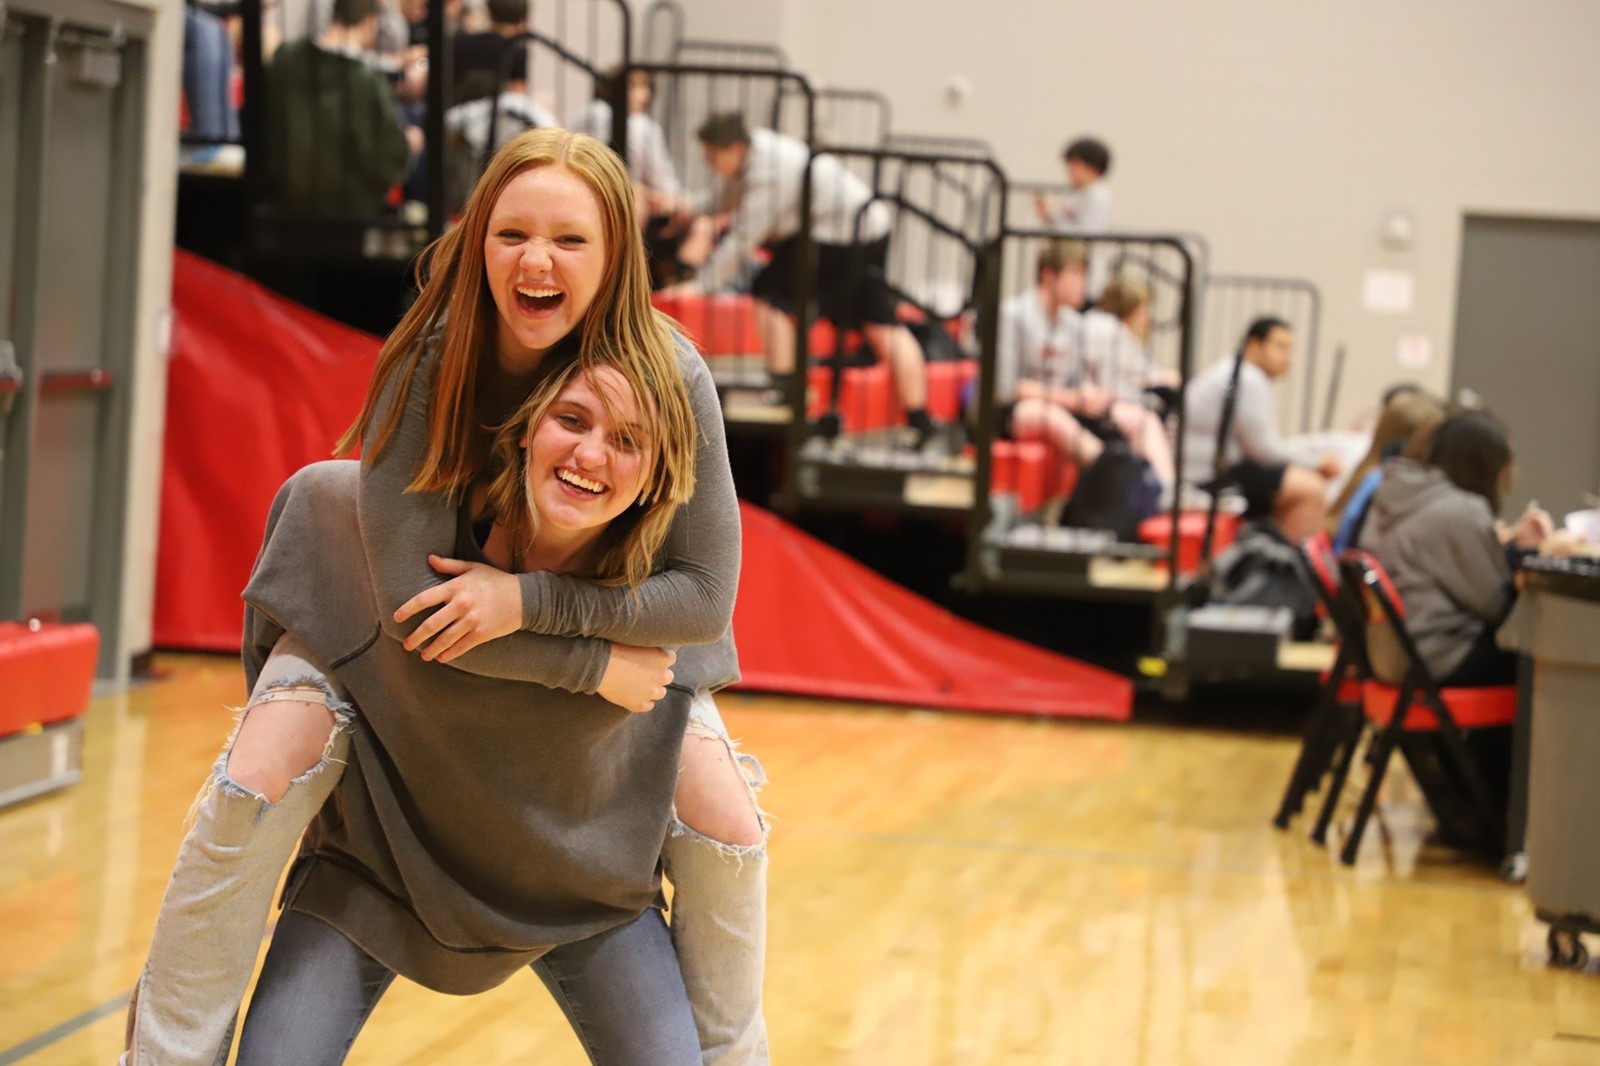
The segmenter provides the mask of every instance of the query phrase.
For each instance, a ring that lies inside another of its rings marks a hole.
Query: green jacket
[[[308,39],[287,42],[275,52],[267,76],[267,166],[270,182],[269,199],[281,207],[316,215],[362,218],[375,217],[385,209],[389,188],[405,179],[410,165],[409,150],[388,82],[357,58],[320,48]]]

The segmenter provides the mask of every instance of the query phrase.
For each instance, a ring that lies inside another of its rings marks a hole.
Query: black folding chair
[[[1305,725],[1300,753],[1272,823],[1279,829],[1287,829],[1292,818],[1302,810],[1306,797],[1314,791],[1341,756],[1340,740],[1353,734],[1358,742],[1361,734],[1361,684],[1371,676],[1359,603],[1352,604],[1341,588],[1337,563],[1328,534],[1319,532],[1301,545],[1301,575],[1315,593],[1321,612],[1334,625],[1338,650],[1334,664],[1325,675],[1317,701]]]
[[[1486,844],[1502,847],[1505,839],[1504,811],[1497,810],[1479,764],[1466,743],[1469,730],[1512,725],[1516,715],[1516,686],[1441,687],[1428,669],[1405,625],[1404,606],[1382,565],[1367,552],[1347,551],[1339,561],[1346,587],[1358,592],[1366,609],[1364,619],[1368,626],[1380,622],[1388,625],[1408,664],[1399,686],[1369,679],[1362,686],[1362,719],[1375,729],[1367,757],[1371,769],[1351,829],[1340,852],[1341,863],[1353,865],[1365,827],[1373,812],[1390,756],[1405,742],[1430,734],[1440,738],[1443,757],[1438,764],[1444,780],[1428,783],[1419,770],[1418,777],[1425,790],[1430,788],[1468,797],[1468,814]],[[1322,808],[1314,838],[1321,842],[1339,800],[1363,722],[1359,722],[1340,739],[1345,746]]]

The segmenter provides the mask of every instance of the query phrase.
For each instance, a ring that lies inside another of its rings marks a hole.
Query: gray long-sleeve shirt
[[[1271,382],[1264,371],[1247,360],[1241,366],[1233,420],[1223,458],[1225,468],[1242,458],[1265,465],[1288,463],[1290,457],[1279,433]],[[1213,479],[1217,439],[1234,358],[1231,354],[1215,362],[1187,385],[1185,396],[1183,480],[1198,485]]]
[[[649,713],[631,714],[596,696],[472,674],[423,660],[384,633],[362,559],[365,551],[356,512],[357,463],[335,460],[306,466],[286,483],[274,503],[262,549],[246,593],[245,661],[251,684],[283,631],[294,632],[339,681],[359,710],[351,736],[350,759],[328,804],[309,828],[290,878],[285,905],[330,924],[388,968],[437,991],[467,995],[493,987],[550,949],[622,924],[660,901],[658,863],[670,816],[690,693],[677,686]],[[483,561],[458,510],[454,556]]]
[[[741,528],[719,403],[707,367],[688,342],[678,337],[679,358],[697,424],[696,489],[693,498],[679,512],[663,546],[658,571],[633,591],[552,573],[521,574],[525,630],[481,645],[449,664],[472,674],[534,682],[575,692],[593,693],[605,674],[612,642],[648,646],[683,646],[675,666],[676,680],[692,690],[714,690],[739,679],[730,626],[739,573]],[[384,631],[398,642],[418,623],[395,624],[392,613],[421,590],[446,580],[427,564],[428,553],[450,556],[457,539],[455,507],[441,495],[407,493],[426,443],[432,357],[425,355],[399,425],[376,459],[363,463],[359,500],[362,535]],[[391,380],[373,423],[378,426],[398,390],[398,380]]]
[[[328,922],[389,967],[435,989],[462,995],[490,988],[550,948],[623,923],[660,900],[657,864],[669,817],[690,693],[737,678],[737,665],[728,628],[739,562],[738,519],[716,399],[702,360],[680,339],[678,352],[698,424],[697,492],[673,524],[660,564],[671,568],[645,581],[637,611],[627,609],[627,591],[548,574],[523,575],[525,614],[534,626],[610,633],[635,643],[674,644],[699,637],[716,643],[683,648],[670,695],[648,714],[630,714],[593,695],[610,653],[606,641],[521,632],[489,642],[448,665],[426,662],[400,645],[411,625],[395,625],[392,611],[418,590],[441,579],[425,563],[428,552],[481,560],[457,506],[435,493],[405,493],[425,436],[433,358],[423,356],[399,426],[375,459],[308,466],[280,491],[246,596],[245,663],[251,685],[281,633],[294,631],[341,681],[360,710],[349,766],[331,804],[310,831],[291,879],[290,906]],[[377,410],[376,426],[399,390],[392,381]]]

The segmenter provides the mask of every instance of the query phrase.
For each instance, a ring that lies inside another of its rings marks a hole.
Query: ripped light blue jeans
[[[347,694],[296,638],[286,634],[266,662],[240,722],[262,704],[284,699],[326,700],[334,723],[320,761],[294,780],[277,804],[235,783],[227,774],[232,736],[195,803],[159,913],[150,952],[129,1008],[124,1066],[226,1066],[239,1007],[249,983],[281,873],[293,855],[301,835],[342,776],[352,712]],[[683,823],[675,814],[663,854],[664,869],[674,888],[670,931],[686,985],[706,1066],[763,1066],[769,1059],[761,999],[766,923],[766,846],[738,847],[708,838]],[[722,740],[743,770],[753,796],[763,779],[753,759],[735,751],[710,694],[699,693],[693,702],[687,735]]]

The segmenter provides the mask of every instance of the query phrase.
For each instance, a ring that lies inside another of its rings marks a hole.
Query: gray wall
[[[1323,290],[1325,347],[1342,340],[1350,350],[1338,414],[1343,421],[1374,405],[1383,384],[1405,376],[1442,390],[1447,384],[1463,213],[1600,218],[1600,70],[1593,53],[1600,36],[1600,4],[1577,0],[1516,4],[1501,0],[1347,0],[1275,5],[1253,0],[1129,4],[1007,0],[977,5],[946,0],[684,0],[691,36],[776,41],[815,83],[876,88],[890,96],[899,130],[985,136],[1015,179],[1060,180],[1059,150],[1070,134],[1093,131],[1112,143],[1118,225],[1194,229],[1211,238],[1214,271],[1306,275]],[[1408,313],[1365,310],[1361,279],[1369,268],[1403,269],[1414,276],[1416,301]],[[1416,233],[1410,251],[1388,250],[1379,239],[1382,220],[1391,208],[1410,212]],[[1433,346],[1433,362],[1421,371],[1400,367],[1396,353],[1405,334],[1423,334]],[[953,75],[967,78],[973,90],[963,104],[951,105],[944,90]]]

